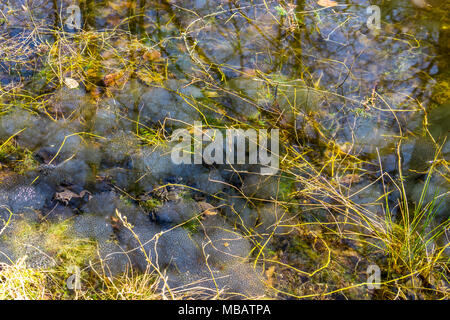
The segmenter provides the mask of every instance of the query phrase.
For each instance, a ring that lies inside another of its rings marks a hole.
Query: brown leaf
[[[159,51],[155,50],[151,49],[153,50],[149,50],[144,53],[143,58],[146,61],[156,61],[160,59],[161,57],[161,53]]]
[[[105,86],[110,87],[120,87],[123,85],[128,81],[129,75],[128,73],[123,71],[119,71],[119,72],[112,73],[105,76],[103,80]]]
[[[347,174],[347,175],[342,178],[341,177],[341,182],[345,184],[350,184],[359,183],[361,180],[360,176],[357,174]]]
[[[256,76],[258,75],[256,74],[258,74],[256,69],[250,68],[243,68],[242,73],[243,71],[243,76],[245,77],[252,78]]]
[[[121,73],[113,73],[105,76],[103,80],[105,85],[108,86],[115,86],[117,83],[118,78],[119,80],[120,74]]]
[[[197,202],[197,206],[198,206],[203,216],[210,216],[218,214],[214,207],[210,204],[204,201],[199,201],[201,202]]]
[[[97,86],[93,86],[95,87],[92,87],[89,91],[92,97],[97,100],[98,99],[99,99],[102,93],[101,89]]]
[[[120,219],[118,217],[114,216],[110,216],[110,223],[113,230],[114,231],[116,232],[120,230]]]
[[[267,278],[267,279],[266,283],[270,286],[273,286],[273,280],[274,282],[273,276],[275,272],[275,266],[271,266],[266,270],[265,274]]]

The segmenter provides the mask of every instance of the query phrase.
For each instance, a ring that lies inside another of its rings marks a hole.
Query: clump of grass
[[[400,166],[398,179],[392,178],[380,168],[381,177],[370,183],[368,187],[374,184],[384,187],[384,192],[376,201],[380,210],[371,210],[375,207],[355,203],[349,190],[355,185],[366,178],[368,163],[339,145],[324,132],[318,132],[323,141],[324,152],[318,153],[306,146],[294,146],[287,128],[280,127],[280,136],[286,146],[280,166],[282,172],[296,181],[297,191],[292,194],[298,201],[291,199],[273,199],[279,208],[288,207],[291,212],[299,212],[299,221],[277,221],[277,227],[300,227],[312,230],[319,228],[325,235],[322,239],[331,252],[331,260],[313,275],[310,271],[281,262],[280,258],[260,255],[261,261],[273,264],[281,269],[289,270],[291,280],[298,276],[305,277],[317,284],[323,281],[327,282],[326,287],[307,286],[301,291],[284,284],[275,289],[281,294],[298,298],[324,298],[339,294],[345,294],[366,286],[365,275],[360,275],[352,282],[346,280],[336,264],[344,250],[336,250],[340,246],[333,244],[334,239],[350,240],[356,248],[357,258],[372,264],[378,264],[382,272],[381,289],[374,292],[373,298],[402,298],[407,299],[413,296],[421,298],[449,298],[449,289],[444,285],[449,283],[449,257],[443,252],[450,244],[439,245],[438,240],[450,226],[450,222],[448,218],[438,224],[435,218],[441,196],[437,194],[430,202],[424,202],[430,181],[435,173],[436,167],[440,163],[441,149],[436,145],[436,156],[426,175],[426,181],[419,202],[414,206],[410,196],[405,190],[403,173]],[[301,238],[293,238],[289,240],[291,250],[301,251],[305,258],[317,260],[316,250],[302,248],[299,244],[305,244]],[[400,195],[394,206],[398,208],[396,218],[392,210],[392,205],[387,199],[394,190],[388,190],[385,183],[386,176]],[[312,220],[302,222],[302,212],[313,212]],[[347,175],[354,183],[343,185],[338,177]],[[251,230],[252,236],[256,239],[255,231]],[[276,240],[276,232],[270,236]],[[291,259],[288,264],[297,262]],[[401,163],[399,151],[398,163]]]
[[[44,269],[27,267],[25,256],[13,264],[0,264],[0,300],[13,299],[27,300],[66,299],[79,299],[83,300],[102,299],[125,300],[132,299],[134,300],[139,299],[148,300],[163,299],[163,295],[158,291],[158,284],[157,277],[151,272],[138,273],[132,272],[119,275],[113,278],[107,277],[105,273],[90,271],[81,273],[81,289],[69,290],[67,287],[67,280],[72,274],[61,266],[60,268]]]
[[[437,192],[430,202],[425,202],[425,195],[427,194],[440,150],[438,148],[433,162],[428,170],[423,188],[418,203],[411,205],[403,182],[401,168],[399,187],[401,194],[399,201],[400,216],[394,221],[391,217],[390,206],[386,204],[386,231],[378,234],[383,242],[388,257],[387,270],[387,279],[392,280],[397,277],[406,279],[406,283],[413,285],[412,289],[417,292],[422,291],[426,293],[448,295],[448,289],[438,287],[438,283],[442,280],[449,284],[448,273],[448,263],[450,258],[445,256],[444,251],[450,244],[439,246],[437,241],[450,226],[450,218],[445,219],[441,223],[437,223],[435,217],[440,204]],[[402,290],[402,284],[397,282],[397,289]]]
[[[26,258],[24,257],[18,260],[14,265],[0,264],[0,300],[12,299],[16,300],[41,299],[46,299],[48,293],[46,289],[46,274],[42,271],[30,268],[27,267],[25,262]]]
[[[118,276],[113,279],[106,277],[101,273],[95,273],[88,284],[86,284],[86,289],[80,297],[84,299],[121,300],[159,300],[165,298],[158,290],[159,281],[157,276],[151,272],[147,272],[141,273],[131,272]]]
[[[158,199],[154,198],[150,198],[150,199],[143,201],[140,202],[140,204],[147,212],[151,212],[161,206],[162,206],[162,201]]]
[[[389,298],[406,298],[421,293],[420,297],[448,297],[449,293],[445,286],[441,286],[441,280],[448,284],[448,265],[449,259],[443,252],[450,244],[439,246],[436,240],[450,227],[450,219],[446,219],[441,223],[436,223],[435,215],[439,205],[438,194],[427,204],[425,198],[434,169],[432,164],[428,171],[425,184],[419,202],[414,206],[406,192],[400,167],[400,180],[392,181],[401,194],[397,204],[399,208],[397,218],[393,217],[387,198],[390,191],[386,189],[382,198],[386,200],[383,216],[374,214],[363,207],[354,203],[325,181],[315,180],[314,190],[319,193],[323,192],[334,199],[336,204],[321,201],[317,196],[313,199],[319,202],[328,211],[345,217],[344,223],[337,219],[333,223],[317,220],[316,224],[338,237],[350,239],[365,247],[366,256],[373,256],[372,263],[377,263],[382,271],[383,277],[380,290],[376,292],[376,297]],[[361,283],[340,290],[343,291],[366,284]],[[303,177],[302,182],[313,188]],[[312,197],[311,193],[306,192],[307,196]]]

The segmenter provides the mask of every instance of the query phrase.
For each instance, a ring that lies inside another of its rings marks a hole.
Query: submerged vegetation
[[[435,1],[430,8],[417,8],[412,1],[344,1],[328,6],[312,0],[292,1],[151,1],[147,0],[80,1],[81,30],[69,30],[66,25],[68,1],[2,1],[0,11],[0,299],[258,299],[448,299],[450,295],[450,208],[449,143],[450,103],[448,62],[450,50],[448,3]],[[172,133],[181,127],[194,134],[194,121],[201,121],[205,129],[279,129],[279,170],[273,175],[261,175],[262,164],[175,164],[171,161]],[[368,29],[366,7],[372,4],[381,6],[381,30]],[[378,279],[368,270],[379,270]]]

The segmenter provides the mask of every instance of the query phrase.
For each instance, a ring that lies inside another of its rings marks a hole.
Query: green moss
[[[280,198],[285,200],[289,198],[293,190],[294,186],[294,179],[286,177],[282,177],[280,180],[279,186],[279,192]]]
[[[37,161],[35,160],[31,151],[27,149],[17,146],[15,142],[12,140],[2,146],[0,150],[0,162],[12,168],[16,173],[22,174],[28,171],[36,169],[39,165]]]
[[[120,195],[119,197],[121,201],[123,201],[126,205],[131,206],[135,205],[134,204],[132,200],[131,200],[129,196],[124,195]]]
[[[151,198],[149,199],[140,203],[143,208],[147,211],[151,211],[161,206],[162,204],[163,203],[159,200],[155,198]]]
[[[192,219],[182,225],[182,226],[189,234],[190,235],[194,234],[198,232],[201,224],[200,225],[200,221],[196,218],[194,219]]]

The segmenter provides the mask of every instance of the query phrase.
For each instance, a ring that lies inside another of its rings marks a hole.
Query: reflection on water
[[[106,242],[111,228],[109,218],[117,207],[139,226],[138,234],[146,238],[150,255],[164,254],[161,264],[171,267],[175,282],[187,283],[208,275],[208,270],[198,262],[202,255],[198,248],[207,246],[216,274],[235,278],[225,284],[243,294],[258,296],[262,290],[259,285],[243,288],[239,282],[258,282],[250,264],[244,261],[254,247],[259,248],[279,222],[279,210],[271,201],[284,201],[282,210],[291,211],[286,221],[297,217],[294,193],[313,187],[304,183],[293,184],[294,177],[316,174],[350,186],[344,194],[376,216],[386,210],[380,202],[385,186],[380,183],[380,168],[395,179],[402,179],[412,207],[419,203],[424,184],[430,184],[425,196],[427,203],[438,195],[438,223],[448,220],[450,209],[448,172],[450,115],[448,70],[450,39],[449,2],[429,1],[432,7],[420,8],[418,1],[340,1],[337,7],[320,8],[315,0],[282,1],[144,0],[80,1],[82,32],[69,31],[64,26],[65,10],[72,0],[3,1],[0,5],[0,66],[1,96],[0,138],[5,141],[13,135],[19,145],[33,153],[28,158],[31,168],[14,187],[17,175],[2,181],[0,200],[16,210],[40,210],[51,216],[69,216],[76,213],[76,225],[81,235]],[[293,165],[279,176],[280,180],[261,180],[250,173],[260,171],[251,165],[236,169],[225,166],[174,166],[168,156],[168,150],[158,145],[176,128],[190,126],[196,119],[217,127],[241,126],[255,128],[279,127],[286,133],[282,135],[286,156],[284,166],[307,159],[312,166]],[[168,233],[160,249],[152,248],[152,237],[168,227],[203,213],[204,200],[222,208],[221,214],[204,219],[204,234],[196,233],[198,225]],[[381,7],[381,30],[370,30],[367,26],[367,7],[374,4]],[[118,239],[123,248],[132,249],[137,243],[129,233],[122,231]],[[333,203],[336,199],[312,190],[311,203]],[[399,213],[398,193],[391,192],[388,203],[394,215]],[[136,252],[131,261],[138,266],[146,265],[146,258]],[[239,232],[224,236],[225,229],[240,225]],[[357,192],[351,187],[362,180],[367,188]],[[127,262],[118,258],[113,267],[122,270]],[[232,259],[210,243],[227,247]],[[14,163],[11,155],[0,155],[1,162]],[[74,80],[78,88],[67,88],[66,78]],[[162,194],[156,192],[165,184],[174,185]],[[435,173],[428,182],[425,175],[431,166]],[[84,190],[91,190],[92,198],[80,196]],[[241,198],[243,194],[254,199],[248,203]],[[436,146],[442,146],[441,153],[435,158]],[[237,208],[243,216],[239,222],[235,214]],[[278,241],[270,250],[280,248]],[[240,276],[238,260],[244,271]],[[292,231],[283,225],[283,233]],[[27,156],[17,151],[17,158]],[[301,209],[305,216],[309,209]]]

